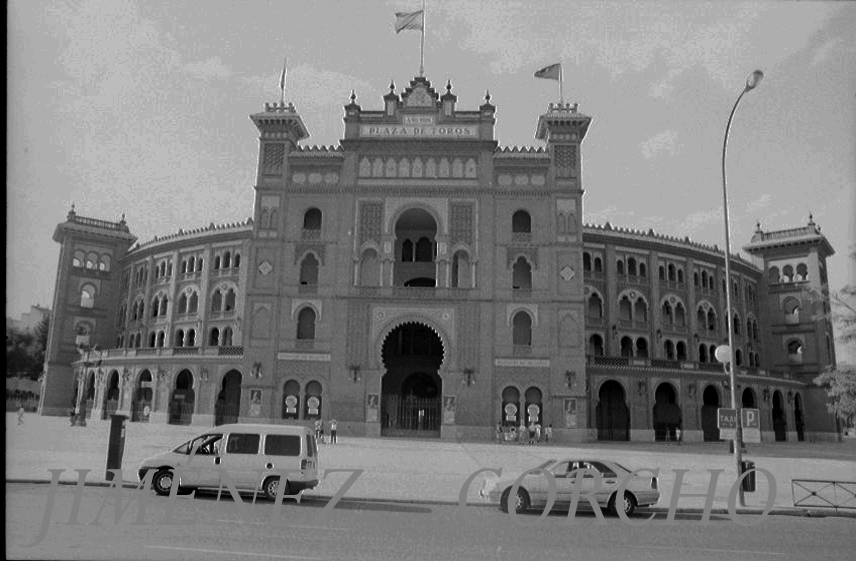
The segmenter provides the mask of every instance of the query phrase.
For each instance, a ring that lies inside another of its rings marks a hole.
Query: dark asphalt
[[[522,559],[668,560],[735,559],[743,560],[849,559],[856,544],[856,520],[843,518],[811,518],[786,516],[746,517],[743,522],[759,524],[747,528],[722,515],[711,515],[710,524],[702,526],[698,515],[678,515],[671,526],[661,513],[646,527],[631,528],[617,518],[607,517],[602,527],[592,513],[577,514],[578,526],[568,526],[568,513],[554,512],[539,520],[538,514],[522,515],[519,521],[529,527],[517,526],[509,515],[492,508],[468,507],[464,512],[482,525],[467,524],[456,506],[356,502],[344,500],[325,513],[325,502],[304,500],[301,505],[285,501],[278,524],[268,523],[274,505],[261,499],[254,505],[245,497],[247,518],[242,518],[232,498],[207,495],[175,502],[173,522],[164,523],[170,500],[150,494],[143,525],[135,525],[139,510],[136,498],[116,525],[112,489],[85,487],[79,501],[78,525],[67,525],[75,500],[75,487],[58,486],[51,524],[43,541],[33,548],[22,547],[35,541],[42,525],[49,489],[48,485],[6,484],[6,558],[14,559],[149,559],[153,560],[316,559],[378,560],[433,559],[515,560]],[[630,520],[642,523],[646,516],[640,513]],[[100,526],[91,525],[100,509]],[[195,516],[196,525],[181,525]],[[122,507],[129,505],[127,489]]]

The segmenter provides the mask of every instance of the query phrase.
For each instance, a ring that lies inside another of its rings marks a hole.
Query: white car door
[[[189,453],[186,460],[182,462],[180,467],[189,469],[180,473],[180,485],[186,487],[215,487],[219,485],[219,474],[217,462],[219,449],[222,441],[222,434],[212,433],[200,436],[189,443]],[[198,471],[188,471],[194,469]]]

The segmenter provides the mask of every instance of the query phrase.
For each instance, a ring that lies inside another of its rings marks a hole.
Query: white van
[[[248,493],[260,490],[271,500],[276,498],[280,476],[273,470],[288,469],[300,470],[300,473],[289,473],[284,495],[295,494],[318,486],[318,450],[315,435],[310,429],[301,426],[252,424],[228,424],[215,427],[169,451],[144,459],[140,466],[138,476],[141,483],[148,471],[155,470],[152,481],[155,492],[161,495],[169,495],[173,480],[173,468],[200,468],[195,473],[181,472],[179,484],[180,489],[219,489],[221,485],[221,469],[227,471],[237,490]]]

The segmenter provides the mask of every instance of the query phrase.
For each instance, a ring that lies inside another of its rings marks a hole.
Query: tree
[[[856,424],[856,364],[840,364],[832,367],[813,380],[817,384],[826,388],[830,401],[827,408],[846,424],[850,428]],[[856,345],[856,286],[851,285],[846,287],[839,292],[830,294],[829,298],[832,305],[831,319],[838,335],[836,339],[846,345]]]
[[[12,328],[7,328],[6,348],[7,362],[6,377],[25,377],[36,381],[43,371],[49,324],[49,320],[46,316],[33,333]]]

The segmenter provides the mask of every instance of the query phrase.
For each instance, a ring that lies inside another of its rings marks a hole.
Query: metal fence
[[[382,429],[386,429],[410,431],[439,431],[441,422],[441,400],[436,398],[402,398],[396,395],[384,395],[382,405]]]
[[[856,482],[850,482],[826,480],[793,479],[792,485],[793,506],[840,509],[856,509]]]

